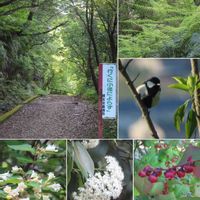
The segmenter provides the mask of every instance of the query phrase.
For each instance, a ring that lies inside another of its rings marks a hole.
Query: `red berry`
[[[143,170],[146,174],[148,176],[152,173],[153,169],[151,166],[146,166]]]
[[[146,167],[145,166],[143,170],[146,171],[151,171],[152,169],[152,167],[148,165]]]
[[[162,169],[158,168],[157,167],[154,171],[154,172],[156,175],[157,176],[161,176],[162,174]]]
[[[168,148],[168,144],[164,144],[164,148]]]
[[[152,174],[148,177],[148,180],[152,183],[153,183],[157,182],[158,178],[156,175]]]
[[[146,172],[142,170],[140,171],[139,171],[138,175],[141,177],[145,177],[146,176]]]
[[[183,168],[186,173],[192,173],[194,170],[194,166],[188,165],[184,165],[184,167]]]
[[[173,170],[169,170],[164,173],[165,177],[166,178],[170,180],[174,178],[176,173],[177,172]]]
[[[183,178],[185,176],[185,172],[181,169],[177,171],[177,175],[179,178]]]

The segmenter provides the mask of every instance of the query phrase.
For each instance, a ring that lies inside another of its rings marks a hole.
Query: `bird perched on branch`
[[[161,91],[160,82],[159,78],[155,77],[152,77],[144,82],[143,84],[139,85],[136,89],[139,95],[140,95],[140,99],[141,99],[143,103],[148,109],[158,104],[158,103],[160,99],[160,93]]]

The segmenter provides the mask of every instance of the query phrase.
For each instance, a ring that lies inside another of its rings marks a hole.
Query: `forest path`
[[[0,138],[22,138],[26,139],[55,138],[97,138],[97,125],[98,123],[97,110],[94,105],[86,101],[80,99],[76,97],[67,96],[63,95],[50,95],[46,96],[40,97],[30,103],[25,105],[16,113],[0,125]]]

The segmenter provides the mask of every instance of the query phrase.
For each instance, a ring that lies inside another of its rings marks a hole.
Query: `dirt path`
[[[35,100],[29,104],[24,105],[24,107],[7,120],[4,123],[0,124],[0,138],[22,138],[26,139],[34,138],[32,139],[49,138],[67,138],[71,139],[78,138],[97,138],[97,111],[95,107],[86,101],[81,100],[75,97],[71,97],[62,95],[48,95],[50,96],[41,97]]]

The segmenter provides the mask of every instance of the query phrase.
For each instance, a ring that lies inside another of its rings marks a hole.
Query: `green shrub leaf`
[[[183,105],[179,106],[174,115],[174,124],[178,132],[180,132],[180,127],[182,122],[183,122],[185,114],[185,112],[189,102],[189,100],[187,100]]]
[[[193,133],[196,128],[197,124],[196,117],[196,113],[192,110],[190,110],[188,114],[187,120],[185,125],[186,137],[189,138],[191,137]]]
[[[88,178],[89,175],[93,175],[94,173],[94,163],[92,159],[87,151],[83,145],[79,142],[75,142],[74,145],[74,160],[78,167],[81,171],[83,176],[86,178]]]
[[[180,83],[175,83],[177,84],[171,84],[167,87],[172,88],[179,89],[184,91],[188,91],[189,90],[188,86]]]

